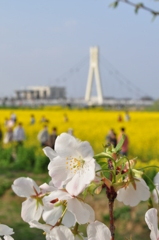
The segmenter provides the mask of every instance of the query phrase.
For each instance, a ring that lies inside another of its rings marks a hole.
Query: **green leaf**
[[[105,158],[109,158],[113,159],[112,156],[113,155],[109,152],[110,153],[103,152],[94,156],[95,159]]]
[[[141,178],[143,174],[143,172],[135,169],[132,169],[133,175],[137,178]]]
[[[116,162],[116,166],[120,166],[124,164],[128,161],[126,157],[124,157],[126,156],[122,157],[118,160]]]
[[[95,187],[94,193],[98,195],[102,190],[102,185],[98,186],[96,189]]]
[[[109,188],[112,186],[112,182],[107,178],[106,177],[102,179],[106,186]]]
[[[116,153],[120,151],[125,139],[125,137],[126,136],[122,135],[121,139],[115,148],[114,151]]]
[[[88,193],[88,188],[86,188],[82,193],[84,199],[85,199]]]
[[[159,15],[159,14],[157,14],[153,12],[152,15],[153,15],[152,20],[153,22],[155,20],[157,15]]]
[[[96,159],[98,163],[98,164],[107,163],[109,161],[107,159],[99,158],[100,159]]]
[[[116,175],[115,183],[116,182],[117,183],[122,181],[123,179],[123,174],[120,173]],[[115,184],[114,182],[113,184]]]
[[[116,1],[112,3],[108,6],[110,7],[115,8],[118,6],[119,2],[120,1]]]
[[[139,9],[136,5],[134,12],[135,10],[136,15],[137,14]]]
[[[135,13],[139,13],[138,12],[139,9],[144,7],[143,3],[138,3],[137,5],[136,3],[135,9]]]
[[[127,184],[124,182],[119,182],[117,183],[113,183],[112,185],[114,188],[116,192],[121,188],[122,188]]]
[[[96,192],[97,189],[97,193],[100,188],[101,185],[102,187],[103,182],[101,182],[97,184],[94,183],[94,182],[90,184],[86,190],[88,192],[83,191],[86,192],[84,194],[86,197],[86,194],[91,193],[89,194],[94,195]]]

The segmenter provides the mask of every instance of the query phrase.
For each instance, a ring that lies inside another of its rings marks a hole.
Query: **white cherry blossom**
[[[145,201],[149,199],[150,195],[149,187],[147,186],[146,182],[142,179],[135,179],[136,189],[134,189],[134,185],[133,187],[132,183],[129,183],[129,185],[120,189],[119,190],[117,193],[117,200],[122,202],[126,205],[128,205],[132,207],[137,205],[140,201]]]
[[[49,157],[51,161],[48,166],[49,171],[49,175],[51,176],[53,184],[60,189],[65,187],[68,192],[72,195],[76,196],[82,192],[95,178],[95,160],[93,157],[94,153],[92,148],[87,141],[82,142],[69,134],[63,133],[57,137],[55,144],[55,151],[50,148],[51,147],[46,147],[43,149],[45,154]]]
[[[45,196],[43,199],[44,207],[43,219],[48,224],[55,225],[63,213],[64,210],[65,212],[62,221],[63,224],[68,227],[74,226],[76,222],[80,224],[84,224],[89,222],[93,222],[95,218],[94,211],[90,206],[82,201],[75,197],[73,197],[68,193],[66,191],[60,190],[56,190],[58,191],[53,191],[49,196]]]
[[[150,230],[151,230],[150,237],[151,240],[159,240],[159,236],[158,223],[157,209],[153,208],[152,208],[148,210],[145,215],[145,220]]]
[[[8,225],[0,224],[0,236],[3,236],[5,240],[13,240],[13,239],[10,235],[14,234],[13,229],[7,226]]]
[[[53,227],[46,224],[42,224],[36,221],[32,221],[28,224],[30,224],[30,227],[32,227],[44,230],[46,234],[46,240],[75,240],[74,236],[70,229],[65,226],[61,226],[63,225]]]
[[[27,198],[22,204],[21,216],[22,218],[25,222],[29,222],[32,220],[39,220],[41,216],[43,210],[43,206],[42,201],[43,194],[41,190],[34,181],[30,178],[20,177],[13,182],[12,188],[13,190],[18,196]]]
[[[46,240],[74,240],[74,236],[70,229],[65,226],[60,225],[60,226],[55,227],[51,230],[49,234],[46,235]]]

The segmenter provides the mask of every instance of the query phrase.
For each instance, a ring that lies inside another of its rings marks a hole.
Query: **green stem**
[[[136,169],[138,170],[142,170],[148,168],[152,168],[150,167],[155,168],[159,168],[158,166],[147,166],[142,168]]]
[[[96,173],[105,171],[109,172],[108,171],[110,172],[110,169],[99,169],[101,170],[97,170]]]
[[[67,208],[66,206],[58,222],[57,223],[58,227],[60,225],[65,214],[67,210]]]
[[[156,187],[156,186],[152,180],[144,173],[144,174],[151,183],[155,189],[157,194],[159,200],[159,193]]]
[[[76,223],[73,230],[73,233],[76,234],[78,233],[78,229],[79,225],[80,224]]]

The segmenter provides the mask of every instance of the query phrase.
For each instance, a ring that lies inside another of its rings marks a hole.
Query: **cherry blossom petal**
[[[7,226],[8,225],[0,224],[0,236],[6,235],[10,235],[14,234],[13,229]]]
[[[44,221],[48,224],[50,224],[54,226],[57,222],[61,216],[63,212],[63,209],[61,205],[60,206],[54,207],[51,209],[46,211],[44,210],[43,214],[42,218],[43,216]]]
[[[83,202],[78,200],[78,199],[75,198],[73,199],[68,200],[67,208],[69,212],[70,211],[75,217],[77,223],[78,222],[80,224],[84,224],[94,220],[95,217],[93,213],[94,213],[93,209],[87,204]]]
[[[82,155],[83,158],[87,161],[88,161],[94,156],[94,152],[90,144],[88,143],[90,142],[85,141],[83,142],[79,142],[78,145],[78,150]]]
[[[88,210],[90,215],[89,216],[88,222],[91,223],[95,221],[95,213],[92,207],[89,205],[85,203],[86,205],[87,210]]]
[[[98,182],[101,181],[101,172],[99,172],[99,170],[101,170],[101,166],[95,161],[95,172],[96,172],[96,176],[95,176],[95,179],[93,181],[95,182]],[[98,171],[98,172],[97,172]]]
[[[137,205],[140,201],[145,201],[149,199],[150,195],[149,187],[148,187],[143,179],[138,179],[135,181],[136,185],[136,189],[134,189],[133,185],[130,183],[126,188],[122,188],[118,191],[117,200],[122,202],[126,205],[128,205],[132,207]]]
[[[98,221],[94,221],[96,222],[89,224],[87,228],[87,232],[88,240],[111,240],[111,235],[110,231],[108,227],[102,223]]]
[[[152,208],[148,210],[145,215],[145,220],[150,230],[151,230],[150,237],[151,240],[159,240],[159,235],[158,224],[157,209],[153,208]]]
[[[46,233],[50,233],[50,231],[52,227],[53,226],[50,226],[46,224],[42,224],[35,220],[34,220],[30,222],[29,223],[29,224],[31,228],[35,228],[40,229],[46,232]]]
[[[17,179],[13,182],[12,188],[13,190],[18,196],[23,197],[30,197],[31,195],[35,195],[37,191],[39,193],[40,191],[39,187],[37,185],[34,180],[33,180],[30,178],[21,177]]]
[[[55,150],[59,156],[60,155],[62,157],[67,157],[71,155],[72,155],[72,153],[76,152],[78,144],[79,141],[75,138],[69,134],[65,133],[63,133],[59,135],[56,139],[55,146]]]
[[[22,203],[22,208],[21,215],[22,219],[26,222],[29,222],[33,220],[37,220],[37,222],[40,218],[42,214],[43,210],[43,206],[39,203],[37,203],[37,200],[33,198],[28,198],[27,200]]]
[[[49,185],[46,183],[43,184],[39,186],[40,190],[44,193],[50,192],[55,190],[57,189],[53,186],[52,181]]]
[[[4,236],[4,240],[13,240],[15,239],[10,236]]]
[[[55,144],[55,150],[57,154],[64,158],[70,156],[78,157],[79,153],[80,153],[82,157],[87,159],[88,157],[88,160],[93,157],[94,153],[92,148],[89,143],[90,142],[85,141],[83,142],[75,138],[69,134],[65,133],[63,133],[57,137]]]
[[[51,161],[48,166],[49,171],[49,175],[51,176],[53,184],[58,188],[62,188],[69,176],[69,172],[66,167],[67,167],[66,165],[66,161],[65,161],[59,157],[58,157],[53,160],[55,161]]]
[[[84,237],[79,234],[77,235],[75,235],[75,240],[88,240],[88,238],[86,237]]]
[[[70,199],[73,197],[65,191],[59,190],[51,192],[48,196],[47,196],[43,198],[43,202],[45,207],[44,211],[43,218],[46,222],[50,224],[55,225],[55,224],[61,216],[63,212],[63,206],[61,205],[57,207],[56,204],[60,203],[60,201]],[[74,225],[75,224],[75,220],[74,216],[71,212],[67,211],[66,212],[63,218],[62,222],[65,226],[70,227]],[[55,199],[55,203],[51,203],[54,201]]]
[[[54,159],[57,155],[57,154],[52,148],[47,146],[48,147],[43,148],[43,150],[45,154],[50,160],[50,161]]]
[[[76,196],[80,194],[87,186],[89,183],[95,179],[95,165],[94,161],[90,161],[92,162],[85,164],[85,165],[82,170],[77,172],[72,179],[68,182],[66,186],[66,190],[72,195]]]
[[[155,188],[152,192],[152,196],[155,203],[158,204],[159,200],[159,190],[157,186],[156,189]]]
[[[50,240],[74,240],[74,236],[69,228],[66,227],[61,225],[62,226],[55,227],[51,230],[49,235],[51,236]]]
[[[155,185],[159,185],[159,171],[154,178],[154,183]]]
[[[60,190],[56,190],[52,192],[49,194],[50,195],[44,197],[43,199],[44,205],[45,205],[51,201],[55,199],[62,200],[66,200],[72,198],[72,196],[68,193],[66,191]]]
[[[75,225],[76,222],[75,217],[70,211],[66,211],[66,212],[62,220],[62,224],[69,228]]]
[[[70,230],[71,229],[66,228],[68,227],[63,226],[59,226],[54,228],[50,231],[50,232],[46,234],[46,240],[67,240],[65,239],[70,240],[74,240],[74,236]]]

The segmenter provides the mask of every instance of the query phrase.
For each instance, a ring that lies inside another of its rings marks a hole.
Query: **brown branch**
[[[106,193],[109,203],[109,210],[110,226],[110,230],[112,238],[111,240],[114,240],[115,238],[115,226],[114,221],[115,223],[114,218],[114,201],[117,196],[117,194],[114,189],[113,187],[108,188],[106,185]]]
[[[112,187],[107,187],[105,184],[106,189],[106,193],[109,203],[109,209],[110,225],[110,230],[112,238],[111,240],[114,240],[115,238],[115,231],[114,216],[114,201],[117,196],[117,194],[113,187],[111,186]],[[109,158],[108,163],[108,168],[111,170],[113,170],[113,167],[112,162]],[[112,180],[112,173],[110,173],[110,177],[109,178],[111,182]]]
[[[142,3],[134,3],[128,0],[116,0],[114,3],[114,7],[116,7],[117,6],[119,2],[123,2],[135,8],[135,12],[137,13],[139,9],[141,9],[145,10],[149,12],[155,16],[159,15],[159,11],[156,11],[146,6]]]

